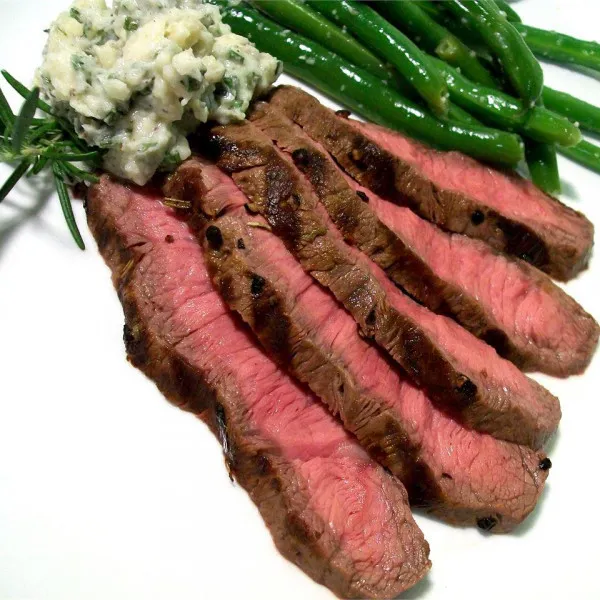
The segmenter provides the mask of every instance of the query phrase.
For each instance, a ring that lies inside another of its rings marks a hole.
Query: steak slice
[[[277,108],[263,102],[255,104],[248,119],[291,157],[309,181],[329,215],[348,243],[357,247],[381,267],[396,285],[434,312],[451,316],[472,333],[494,346],[500,355],[512,361],[523,370],[544,372],[552,375],[565,376],[582,372],[590,362],[598,341],[598,324],[578,304],[547,277],[523,261],[501,255],[482,242],[460,235],[446,233],[419,217],[409,209],[387,202],[364,188],[341,172],[320,144],[313,141]]]
[[[558,279],[567,280],[587,267],[593,244],[593,225],[586,217],[540,191],[530,182],[516,175],[498,171],[457,152],[438,152],[388,129],[339,116],[319,103],[317,99],[297,88],[284,86],[276,89],[271,98],[271,103],[302,127],[314,139],[323,144],[345,171],[363,185],[386,199],[410,208],[422,217],[447,230],[483,240],[497,250],[519,257]]]
[[[265,222],[260,215],[248,215],[240,205],[246,200],[231,179],[214,166],[198,160],[190,160],[179,168],[165,189],[167,196],[189,201],[214,218],[199,228],[213,280],[230,306],[248,322],[270,354],[309,386],[358,438],[364,447],[404,482],[413,505],[425,506],[428,511],[451,523],[465,525],[477,525],[497,532],[508,531],[522,521],[535,506],[546,479],[548,462],[543,454],[466,429],[435,408],[425,394],[402,376],[380,349],[359,337],[353,319],[328,292],[315,283],[303,270],[279,238],[264,228]]]
[[[212,285],[204,261],[203,252],[187,226],[152,193],[122,186],[105,177],[89,192],[88,221],[104,257],[113,272],[113,280],[123,304],[126,321],[124,336],[130,361],[148,375],[175,405],[204,416],[220,439],[230,471],[255,501],[281,553],[316,580],[344,597],[391,598],[418,582],[430,568],[429,548],[411,515],[405,489],[367,455],[310,393],[297,385],[257,347],[251,335],[227,308]]]
[[[300,173],[281,155],[268,138],[251,124],[247,123],[213,128],[213,139],[220,153],[218,164],[227,171],[249,199],[248,210],[262,213],[275,233],[282,239],[307,272],[331,291],[354,317],[365,336],[374,338],[403,368],[416,383],[425,387],[432,398],[468,427],[517,443],[539,448],[555,430],[560,419],[560,410],[557,399],[535,382],[527,378],[511,363],[500,358],[492,348],[479,340],[448,318],[437,315],[419,305],[395,288],[383,271],[357,250],[345,244]]]

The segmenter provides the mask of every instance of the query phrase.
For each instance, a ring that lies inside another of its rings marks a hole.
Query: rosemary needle
[[[13,152],[18,153],[21,151],[25,138],[31,126],[37,107],[40,92],[39,88],[35,87],[26,99],[14,124],[11,138],[11,143]]]
[[[70,197],[69,196],[67,186],[64,180],[64,172],[61,167],[60,163],[54,162],[52,166],[56,187],[64,217],[68,227],[76,243],[81,250],[85,250],[85,245],[82,238],[75,220]]]
[[[17,115],[14,114],[4,94],[0,88],[0,162],[17,164],[11,175],[0,188],[0,203],[6,197],[23,176],[34,177],[47,168],[51,169],[65,221],[74,240],[79,248],[84,250],[85,246],[76,222],[68,189],[68,185],[80,182],[96,183],[98,178],[93,171],[101,165],[102,150],[92,148],[79,138],[70,124],[60,116],[53,114],[51,107],[40,98],[40,92],[38,88],[30,90],[6,71],[1,71],[4,78],[25,100]],[[38,109],[46,113],[46,117],[36,117],[35,114]]]
[[[25,160],[19,164],[19,165],[0,189],[0,202],[2,202],[29,168],[29,163]]]

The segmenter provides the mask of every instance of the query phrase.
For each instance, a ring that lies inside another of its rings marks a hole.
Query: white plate
[[[105,266],[86,227],[82,206],[75,209],[88,249],[82,253],[75,247],[64,224],[57,199],[42,186],[35,190],[22,184],[0,207],[0,600],[68,600],[331,599],[331,594],[278,555],[255,507],[241,489],[229,482],[217,441],[197,419],[170,406],[149,380],[126,363],[122,340],[122,312]],[[564,415],[559,436],[549,450],[554,465],[547,488],[535,513],[515,535],[488,537],[473,529],[455,529],[418,514],[417,519],[431,545],[433,568],[426,580],[405,596],[424,600],[600,598],[598,491],[599,360],[598,355],[585,376],[564,381],[538,378],[561,398]],[[0,0],[0,66],[28,82],[40,59],[47,25],[69,0]],[[600,19],[600,8],[594,0],[525,0],[517,6],[526,22],[594,39]],[[566,201],[600,225],[600,177],[561,159]],[[552,67],[546,69],[548,83],[600,104],[600,81]],[[599,259],[595,258],[589,271],[567,286],[569,292],[600,319]],[[0,180],[10,172],[1,165]]]

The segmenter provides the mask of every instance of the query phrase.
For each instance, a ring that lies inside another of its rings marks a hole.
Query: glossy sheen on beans
[[[233,31],[250,39],[262,50],[271,52],[283,60],[288,73],[316,87],[335,100],[377,123],[396,129],[441,148],[456,149],[483,160],[512,165],[516,164],[525,156],[518,136],[497,130],[450,121],[440,122],[416,104],[406,99],[374,77],[330,52],[315,42],[286,30],[254,10],[243,5],[232,7],[223,2],[223,20],[232,27]]]
[[[436,69],[429,64],[424,54],[417,45],[366,4],[349,0],[341,0],[335,3],[328,0],[307,0],[308,4],[333,21],[346,28],[369,48],[395,67],[411,84],[426,102],[433,112],[439,115],[446,115],[448,108],[448,94],[446,84]]]
[[[514,89],[527,105],[532,106],[540,98],[543,87],[543,72],[536,58],[528,47],[520,33],[507,20],[493,0],[448,0],[442,3],[444,8],[465,26],[477,35],[499,61],[503,70]]]

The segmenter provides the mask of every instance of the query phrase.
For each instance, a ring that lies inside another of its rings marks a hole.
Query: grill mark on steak
[[[494,170],[458,153],[443,153],[432,150],[389,130],[338,116],[307,93],[289,86],[281,86],[272,92],[270,102],[303,128],[314,139],[322,143],[344,170],[361,184],[385,198],[412,209],[421,216],[447,230],[483,240],[496,249],[524,259],[554,277],[565,280],[573,277],[587,266],[593,244],[593,225],[582,215],[541,192],[531,184],[518,176]],[[526,210],[530,204],[537,207]]]
[[[103,240],[103,255],[113,274],[113,280],[122,300],[127,325],[124,332],[130,361],[148,375],[174,404],[201,416],[221,440],[231,473],[255,501],[281,553],[315,579],[343,597],[392,598],[421,579],[429,569],[428,546],[410,514],[405,489],[371,459],[318,404],[313,396],[296,385],[261,352],[219,298],[211,284],[203,262],[203,253],[185,224],[153,196],[121,186],[104,177],[88,194],[88,222],[95,237]],[[164,241],[166,231],[177,232],[172,244]],[[122,281],[123,264],[134,264]],[[356,507],[357,497],[367,500]],[[148,243],[136,245],[140,237]]]
[[[576,302],[537,270],[497,253],[478,241],[443,232],[404,208],[398,207],[373,194],[369,206],[362,201],[368,196],[341,172],[321,145],[313,141],[277,108],[263,101],[253,105],[248,119],[290,157],[308,181],[347,243],[356,247],[369,256],[404,293],[436,313],[452,317],[472,333],[494,347],[501,356],[510,360],[523,370],[538,371],[560,376],[581,373],[590,362],[598,341],[598,324]],[[519,302],[512,291],[518,287],[525,289]],[[475,271],[471,281],[460,272]],[[494,287],[495,294],[484,286]]]
[[[398,362],[414,381],[425,387],[436,402],[467,426],[506,440],[539,448],[556,429],[561,414],[557,399],[535,382],[526,378],[513,365],[499,358],[493,350],[450,320],[433,314],[417,305],[396,289],[379,268],[345,243],[314,195],[300,179],[301,175],[276,149],[268,138],[249,123],[214,128],[214,134],[223,146],[218,165],[232,173],[232,178],[256,207],[302,265],[316,280],[329,289],[354,317],[364,335],[374,339]],[[239,148],[252,147],[240,156],[253,156],[248,166],[242,158],[229,156],[229,148]],[[295,222],[294,233],[290,236],[287,222]],[[270,184],[277,179],[276,190]],[[292,210],[296,216],[286,216]]]
[[[540,465],[546,458],[541,454],[464,429],[433,407],[428,398],[397,372],[378,348],[360,340],[353,319],[337,303],[330,294],[312,281],[277,237],[265,229],[248,227],[249,217],[242,208],[247,199],[228,177],[212,164],[195,159],[179,167],[179,175],[206,180],[204,196],[195,205],[214,205],[221,201],[239,205],[210,223],[221,231],[224,242],[217,251],[208,246],[201,227],[197,236],[205,243],[207,261],[213,280],[227,298],[227,302],[252,328],[273,358],[311,388],[372,455],[405,483],[413,505],[424,506],[430,512],[449,522],[475,526],[478,520],[493,514],[498,515],[496,532],[508,531],[522,521],[533,508],[542,490],[545,478]],[[260,307],[249,283],[257,275],[261,278]],[[277,327],[277,335],[263,325],[265,321],[286,324]],[[242,252],[235,242],[241,235],[247,240]],[[173,196],[173,190],[167,185],[166,193]]]

